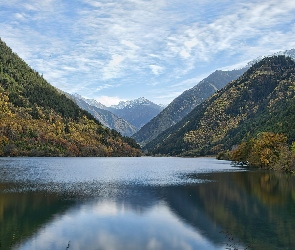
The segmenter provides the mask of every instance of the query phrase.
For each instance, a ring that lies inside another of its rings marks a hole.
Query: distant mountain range
[[[145,124],[149,121],[161,111],[163,107],[152,102],[142,97],[134,100],[124,102],[122,101],[117,105],[115,105],[108,107],[100,103],[93,99],[87,99],[78,94],[69,95],[79,106],[79,107],[89,112],[90,113],[105,126],[114,129],[120,133],[125,136],[130,136],[139,130],[141,126]]]
[[[172,101],[166,108],[150,121],[146,124],[137,132],[132,136],[139,144],[144,146],[146,144],[157,137],[159,134],[178,122],[182,119],[192,110],[198,105],[204,101],[213,94],[217,91],[223,87],[229,82],[236,79],[244,73],[249,67],[246,67],[238,70],[226,71],[218,70],[211,74],[196,85],[192,88],[184,92],[179,96]]]
[[[163,107],[152,102],[148,100],[143,97],[139,98],[131,101],[121,102],[117,105],[112,106],[108,108],[108,110],[127,121],[138,129],[139,129],[157,115],[163,110]]]
[[[77,94],[72,94],[74,95],[69,95],[77,104],[79,107],[87,111],[91,114],[106,127],[113,129],[120,133],[124,136],[130,136],[135,133],[138,129],[122,118],[109,111],[107,107],[93,99],[87,99]]]
[[[154,154],[190,156],[194,156],[210,154],[215,154],[223,150],[229,150],[235,145],[264,131],[279,133],[284,133],[290,142],[295,140],[295,103],[295,62],[290,57],[280,56],[273,56],[264,58],[252,66],[240,77],[236,80],[232,81],[205,101],[196,107],[178,123],[163,132],[153,140],[146,144],[145,149]]]

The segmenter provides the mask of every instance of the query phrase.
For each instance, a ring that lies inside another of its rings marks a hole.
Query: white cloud
[[[22,0],[1,0],[0,6],[8,7],[13,8],[16,10],[19,10],[23,12],[42,12],[43,15],[39,15],[39,18],[44,18],[44,13],[53,12],[56,13],[54,14],[58,13],[62,5],[60,0],[41,0],[43,1],[29,0],[24,1]]]
[[[256,57],[280,50],[295,48],[295,42],[293,38],[295,31],[295,2],[290,0],[234,1],[208,1],[152,0],[148,1],[140,0],[105,1],[87,0],[81,0],[70,2],[63,0],[26,1],[16,0],[2,0],[0,4],[0,22],[1,26],[0,35],[2,39],[30,65],[44,76],[52,84],[68,92],[73,90],[87,92],[112,89],[118,84],[138,85],[156,88],[159,96],[159,92],[188,79],[196,77],[217,68],[230,68],[234,65],[239,65]],[[184,91],[188,83],[171,90],[175,94]],[[112,92],[105,95],[112,96]]]
[[[96,93],[98,91],[100,91],[104,89],[112,88],[114,86],[110,84],[102,84],[104,85],[100,85],[95,89]]]
[[[127,101],[124,99],[122,99],[118,97],[114,96],[99,96],[101,97],[97,97],[96,100],[104,105],[108,107],[112,105],[116,105],[121,101]]]
[[[140,49],[140,47],[135,45],[135,44],[130,41],[123,40],[121,43],[124,45],[125,45],[130,48],[134,50],[136,50]]]
[[[214,55],[222,51],[232,54],[238,54],[243,50],[251,50],[251,46],[258,47],[261,51],[269,49],[276,40],[281,46],[284,45],[280,40],[280,34],[279,37],[274,36],[274,32],[279,32],[283,36],[287,37],[283,31],[275,30],[276,26],[281,24],[282,20],[287,21],[294,20],[295,3],[288,1],[260,1],[252,3],[243,3],[235,5],[228,10],[225,10],[225,14],[215,19],[209,23],[193,23],[188,28],[184,27],[183,31],[179,30],[179,32],[170,36],[167,45],[169,49],[174,56],[178,55],[182,58],[192,60],[193,62],[200,61],[208,61],[212,59]],[[258,44],[252,44],[250,41],[254,38]],[[248,45],[242,42],[250,40]]]
[[[123,62],[125,58],[125,57],[121,55],[112,55],[112,58],[108,65],[110,67],[116,67],[120,65],[122,61]]]
[[[164,72],[164,68],[160,66],[156,65],[149,65],[154,75],[159,75]]]
[[[17,20],[25,21],[27,18],[27,16],[25,14],[21,13],[17,13],[16,12],[15,17]]]
[[[188,89],[196,85],[202,80],[210,75],[213,72],[207,72],[205,73],[196,77],[191,78],[184,80],[172,85],[171,88],[177,89],[176,88],[180,90],[181,89]]]
[[[180,51],[180,56],[186,59],[190,57],[190,55],[188,51],[184,49]]]
[[[120,70],[122,66],[122,62],[126,59],[124,56],[120,55],[112,55],[112,59],[109,62],[103,69],[103,80],[106,80],[116,78],[120,76]]]

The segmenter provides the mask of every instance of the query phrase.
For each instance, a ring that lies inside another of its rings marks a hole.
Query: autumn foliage
[[[231,152],[230,158],[234,163],[253,167],[257,167],[261,168],[268,169],[282,170],[291,172],[295,170],[295,152],[288,146],[287,141],[287,137],[282,134],[280,134],[269,132],[264,132],[257,135],[257,137],[241,143],[236,149]]]
[[[51,85],[37,72],[33,70],[23,61],[7,47],[5,43],[0,40],[0,156],[140,156],[141,152],[140,148],[133,139],[123,136],[114,130],[111,130],[105,127],[90,114],[80,108],[71,100]]]
[[[152,141],[147,144],[144,149],[146,149],[153,154],[188,156],[194,157],[196,156],[215,155],[222,151],[230,150],[235,145],[254,137],[263,131],[267,131],[286,135],[288,139],[289,144],[295,140],[295,61],[291,58],[283,56],[274,56],[263,59],[252,66],[240,77],[236,80],[229,83],[195,108],[185,117],[179,122],[162,133]]]
[[[0,127],[0,156],[93,156],[140,156],[140,151],[123,141],[123,137],[116,135],[110,130],[85,117],[81,117],[77,122],[70,119],[65,119],[51,110],[44,110],[43,108],[36,106],[39,118],[35,119],[30,115],[31,109],[19,108],[15,107],[7,101],[10,99],[2,92],[0,92],[0,116],[1,120]]]

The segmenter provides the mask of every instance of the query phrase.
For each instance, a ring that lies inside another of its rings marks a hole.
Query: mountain
[[[130,136],[136,132],[137,130],[135,127],[120,117],[107,110],[108,108],[95,100],[83,98],[83,97],[77,94],[70,95],[70,97],[76,102],[79,107],[87,111],[91,114],[106,127],[113,129],[120,133],[124,136]]]
[[[197,106],[218,90],[225,86],[229,82],[236,79],[244,73],[248,68],[243,68],[238,70],[226,71],[217,70],[204,79],[191,89],[187,90],[180,95],[171,102],[166,108],[150,121],[146,124],[136,133],[132,136],[139,144],[144,145],[156,138],[159,134],[178,122]]]
[[[250,68],[252,66],[265,58],[270,57],[284,55],[282,56],[291,57],[293,59],[295,59],[295,49],[291,49],[289,50],[281,51],[274,53],[270,55],[265,56],[261,56],[254,59],[247,63],[246,67]]]
[[[138,156],[142,154],[138,146],[133,139],[126,137],[122,137],[118,132],[106,128],[90,114],[77,106],[74,102],[48,83],[45,79],[32,69],[8,47],[5,43],[0,40],[0,117],[1,121],[0,126],[0,156]]]
[[[127,121],[138,129],[139,129],[162,111],[163,107],[152,102],[148,100],[143,97],[130,101],[126,101],[126,102],[121,101],[118,105],[114,105],[108,108],[108,110]]]
[[[74,94],[75,97],[82,99],[90,105],[104,110],[108,110],[108,107],[93,99],[90,99],[84,98],[80,95],[78,94]]]
[[[254,137],[261,132],[272,132],[285,134],[290,142],[295,141],[295,128],[293,125],[295,122],[295,62],[290,57],[280,56],[267,57],[255,64],[238,79],[231,82],[194,109],[182,120],[162,133],[155,139],[146,145],[145,149],[149,150],[152,154],[160,154],[189,156],[193,156],[209,154],[215,154],[223,150],[230,150],[234,145],[238,144],[242,141]]]

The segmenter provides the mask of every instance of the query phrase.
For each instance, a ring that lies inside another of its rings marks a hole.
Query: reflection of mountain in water
[[[214,180],[211,182],[178,186],[149,186],[129,185],[117,186],[113,184],[101,185],[96,197],[97,202],[96,207],[97,211],[102,208],[98,206],[113,204],[116,209],[123,209],[133,214],[145,217],[158,206],[164,206],[174,214],[176,219],[181,221],[184,226],[193,228],[196,233],[207,239],[216,246],[223,246],[228,242],[232,243],[240,238],[243,247],[251,245],[253,249],[295,249],[295,216],[295,180],[294,176],[287,177],[281,174],[271,172],[258,171],[250,172],[216,173],[196,176],[196,178]],[[22,240],[29,238],[41,228],[53,221],[56,216],[77,210],[79,206],[89,207],[93,201],[93,191],[89,201],[84,197],[72,195],[70,201],[60,199],[60,194],[56,195],[48,193],[0,193],[0,238],[2,248],[6,249]],[[226,238],[224,233],[220,231],[232,233],[232,239]],[[107,206],[103,208],[107,210],[112,208]],[[129,233],[135,233],[131,229]]]
[[[186,222],[192,225],[212,241],[216,243],[221,243],[219,230],[222,228],[223,232],[229,232],[233,234],[233,240],[241,240],[245,246],[251,245],[255,249],[295,249],[295,219],[294,215],[295,211],[295,176],[288,177],[283,174],[268,172],[259,171],[253,172],[216,173],[206,177],[217,181],[198,185],[182,187],[172,187],[167,189],[166,196],[167,203],[176,214]]]
[[[23,190],[28,190],[41,189],[45,191],[41,192],[21,192],[22,188],[20,184],[9,184],[0,184],[0,249],[10,249],[22,242],[30,238],[42,228],[49,224],[57,217],[74,210],[82,204],[87,204],[89,199],[92,200],[96,193],[96,200],[98,195],[103,200],[108,199],[114,201],[119,206],[124,204],[124,209],[134,211],[138,214],[144,214],[147,210],[156,205],[158,201],[155,194],[156,190],[152,188],[140,187],[139,188],[122,186],[108,183],[104,184],[92,183],[97,185],[92,186],[88,183],[75,185],[66,185],[60,186],[55,184],[50,187],[46,187],[41,185],[37,186],[33,184],[25,186]],[[48,191],[52,189],[54,193]]]
[[[202,199],[196,191],[199,189],[199,186],[192,185],[194,186],[182,187],[173,187],[167,188],[166,192],[166,201],[172,211],[187,224],[192,226],[201,234],[206,238],[209,238],[211,242],[217,245],[221,245],[225,242],[224,235],[220,233],[222,231],[222,227],[215,222],[208,214],[205,209],[202,203]],[[203,186],[207,184],[201,184]],[[207,185],[210,186],[211,184]]]

